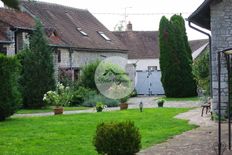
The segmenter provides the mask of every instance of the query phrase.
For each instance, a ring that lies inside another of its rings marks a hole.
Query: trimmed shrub
[[[93,145],[95,146],[96,150],[99,154],[116,155],[132,155],[139,151],[141,148],[141,136],[139,132],[139,129],[135,126],[133,122],[128,121],[126,122],[121,122],[117,123],[113,122],[109,123],[102,123],[97,126],[96,134],[93,139]]]
[[[0,54],[0,121],[4,120],[8,117],[14,114],[18,108],[19,108],[21,99],[20,96],[18,84],[18,79],[20,71],[20,64],[18,60],[14,57],[8,57]]]

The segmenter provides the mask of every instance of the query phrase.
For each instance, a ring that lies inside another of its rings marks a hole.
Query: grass
[[[88,114],[66,115],[42,117],[24,118],[19,118],[9,119],[4,122],[0,122],[0,150],[1,154],[8,155],[16,154],[19,155],[34,155],[54,154],[59,155],[63,154],[74,155],[98,155],[92,143],[92,139],[95,133],[96,127],[98,123],[103,122],[118,121],[131,120],[135,122],[135,124],[140,130],[142,137],[142,147],[146,148],[154,144],[160,143],[168,139],[185,131],[190,130],[196,127],[195,125],[189,125],[187,121],[173,118],[176,115],[187,111],[190,109],[176,108],[156,108],[152,109],[145,109],[142,113],[137,110],[118,111]]]
[[[16,112],[18,113],[15,114],[26,114],[41,113],[51,112],[53,111],[53,107],[45,107],[47,108],[39,109],[22,109]],[[85,110],[90,108],[88,107],[64,107],[64,111],[70,111],[81,110]]]
[[[165,97],[161,97],[156,99],[164,99],[166,101],[198,101],[201,99],[199,97],[195,97],[183,98],[171,98]]]

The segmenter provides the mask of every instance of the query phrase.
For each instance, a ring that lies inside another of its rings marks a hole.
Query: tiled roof
[[[33,15],[37,17],[41,20],[45,27],[52,28],[56,30],[57,34],[66,45],[71,47],[75,47],[81,49],[90,49],[88,50],[94,49],[95,51],[100,50],[115,50],[125,52],[126,48],[117,38],[87,10],[78,9],[64,6],[60,5],[42,2],[36,2],[21,1],[21,6]],[[100,31],[110,38],[110,41],[106,41],[97,31]],[[77,28],[82,28],[80,29],[88,35],[84,36]]]
[[[0,42],[8,42],[13,41],[8,38],[7,35],[7,30],[5,26],[6,25],[8,25],[8,27],[17,28],[26,30],[30,30],[34,29],[35,25],[35,21],[34,18],[27,13],[14,10],[10,9],[0,8],[0,22],[2,22],[5,24],[1,24],[0,29]],[[48,35],[48,39],[50,44],[58,45],[62,45],[64,44],[59,37],[51,36]],[[46,27],[45,30],[46,31],[47,31]],[[54,30],[53,31],[50,30],[52,33]]]
[[[115,31],[117,32],[113,32],[124,44],[129,50],[128,53],[128,58],[131,59],[150,59],[159,58],[160,53],[159,44],[159,32],[157,31],[120,31],[122,32]],[[192,52],[193,52],[201,47],[207,43],[209,41],[206,39],[202,40],[199,40],[189,41]]]
[[[34,20],[31,16],[26,13],[20,12],[21,11],[17,11],[10,9],[0,8],[0,22],[1,22],[5,23],[13,27],[18,28],[34,28],[35,24]]]
[[[158,38],[158,32],[156,31],[125,31],[119,32],[115,31],[117,32],[113,32],[124,44],[129,50],[128,53],[128,58],[131,59],[142,59],[157,58],[159,57],[159,53]]]
[[[0,23],[3,23],[0,26],[0,42],[3,43],[12,42],[11,38],[8,38],[7,33],[7,27],[10,28],[10,27],[15,28],[29,29],[33,28],[35,24],[34,20],[31,16],[26,13],[22,13],[22,12],[10,9],[0,8]]]

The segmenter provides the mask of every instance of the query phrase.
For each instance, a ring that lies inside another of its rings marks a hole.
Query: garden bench
[[[202,109],[201,116],[203,117],[204,110],[206,110],[206,114],[211,111],[211,100],[212,99],[208,98],[208,102],[202,105],[201,104]]]

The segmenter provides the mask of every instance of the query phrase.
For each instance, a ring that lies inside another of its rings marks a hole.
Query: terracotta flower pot
[[[128,109],[128,104],[126,103],[121,103],[120,106],[120,110],[124,110]]]
[[[54,110],[54,114],[56,115],[63,114],[63,110],[64,111],[63,107],[56,107],[52,110]]]

